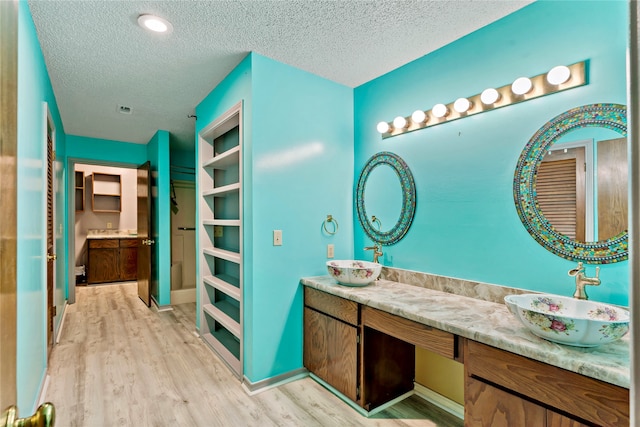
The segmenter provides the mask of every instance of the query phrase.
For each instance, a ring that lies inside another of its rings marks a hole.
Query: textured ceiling
[[[147,143],[158,128],[170,131],[172,148],[190,150],[194,143],[194,122],[186,117],[193,112],[195,106],[251,51],[255,52],[351,87],[355,87],[435,50],[532,2],[532,0],[458,0],[382,1],[351,0],[333,1],[322,0],[146,1],[54,1],[28,0],[66,132],[75,135],[140,143]],[[137,16],[145,13],[155,14],[171,21],[174,29],[170,35],[151,34],[137,26]],[[132,107],[133,114],[125,115],[117,111],[118,104]]]

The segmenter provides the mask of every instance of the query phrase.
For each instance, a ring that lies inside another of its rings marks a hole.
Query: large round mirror
[[[388,152],[380,152],[371,157],[365,165],[360,175],[356,188],[356,208],[359,221],[367,235],[375,242],[385,245],[391,245],[400,240],[407,232],[413,220],[416,203],[416,190],[412,174],[405,162],[398,155]]]
[[[627,143],[626,106],[615,104],[591,104],[570,110],[556,117],[547,123],[534,134],[520,156],[514,179],[514,197],[518,214],[529,233],[544,247],[554,253],[567,259],[599,264],[605,264],[628,259],[627,208]]]

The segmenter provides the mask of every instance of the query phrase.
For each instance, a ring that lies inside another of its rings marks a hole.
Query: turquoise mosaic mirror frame
[[[396,243],[403,238],[409,229],[414,217],[416,206],[416,189],[413,176],[409,168],[402,158],[395,154],[390,152],[379,152],[371,157],[365,165],[360,175],[356,188],[356,207],[358,219],[365,232],[373,241],[383,245],[391,245]],[[386,231],[381,231],[375,227],[373,221],[370,221],[367,213],[364,198],[367,180],[374,169],[383,165],[391,167],[395,172],[399,178],[402,191],[402,206],[400,215],[398,220],[390,230]]]
[[[595,242],[582,242],[571,239],[557,232],[542,213],[537,202],[536,179],[539,165],[548,149],[565,134],[578,128],[595,127],[611,129],[626,137],[627,133],[627,108],[622,104],[589,104],[566,111],[548,122],[535,133],[526,145],[519,158],[514,177],[513,190],[514,200],[519,217],[530,235],[545,248],[555,254],[572,261],[582,261],[594,264],[605,264],[628,260],[628,231],[626,230],[611,238]]]

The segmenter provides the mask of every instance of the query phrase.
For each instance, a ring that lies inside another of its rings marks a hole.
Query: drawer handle
[[[142,242],[143,246],[144,245],[150,246],[155,243],[155,241],[151,239],[144,239]]]

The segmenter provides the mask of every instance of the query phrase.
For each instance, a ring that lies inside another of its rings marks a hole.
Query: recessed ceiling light
[[[171,33],[173,28],[172,24],[168,21],[160,17],[148,14],[143,14],[138,17],[138,24],[143,28],[152,31],[162,33]]]

